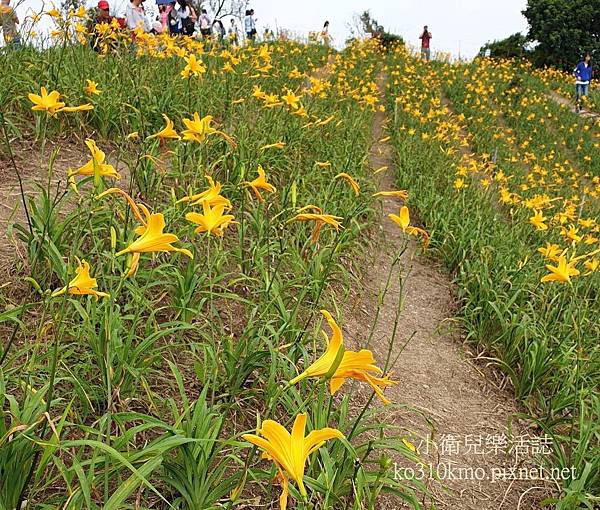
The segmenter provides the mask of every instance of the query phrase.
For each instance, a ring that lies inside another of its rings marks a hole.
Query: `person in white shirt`
[[[126,6],[125,16],[127,27],[132,30],[140,27],[145,32],[150,32],[152,28],[145,14],[144,8],[142,4],[144,0],[130,0],[130,3]]]
[[[246,10],[246,13],[244,21],[246,36],[249,41],[254,41],[257,33],[256,28],[255,20],[253,16],[254,16],[254,9],[249,9],[251,10]]]
[[[187,0],[177,0],[178,6],[177,12],[179,33],[189,36],[193,36],[195,29],[195,25],[197,18],[195,11],[191,5]]]
[[[211,34],[211,21],[207,13],[206,9],[202,9],[201,15],[199,19],[200,23],[200,31],[203,38],[208,38]]]
[[[231,18],[230,22],[230,26],[228,28],[228,35],[229,41],[233,44],[237,44],[238,38],[238,30],[234,18]]]

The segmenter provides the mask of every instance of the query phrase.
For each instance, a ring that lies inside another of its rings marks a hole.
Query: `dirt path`
[[[569,109],[572,113],[577,114],[577,112],[572,100],[568,99],[557,92],[551,89],[549,96],[554,102]],[[579,114],[580,116],[588,118],[599,119],[600,117],[600,113],[598,113],[591,111],[582,110]]]
[[[419,254],[419,245],[409,238],[408,248],[401,258],[402,279],[392,278],[370,347],[381,364],[386,358],[395,320],[399,296],[404,300],[392,360],[401,352],[393,374],[400,384],[389,388],[386,394],[393,402],[419,409],[434,425],[435,433],[428,447],[426,437],[431,435],[431,427],[414,411],[404,408],[390,410],[393,423],[404,428],[424,459],[434,467],[414,474],[430,486],[436,508],[452,510],[508,510],[537,508],[534,503],[546,496],[549,488],[539,481],[510,480],[516,476],[508,470],[516,465],[515,451],[507,454],[502,444],[510,435],[508,426],[517,408],[512,396],[497,388],[462,347],[460,335],[453,319],[456,308],[452,285],[448,277],[430,261]],[[378,294],[385,286],[393,259],[407,240],[397,226],[386,217],[390,213],[397,213],[401,203],[394,197],[383,202],[382,220],[383,238],[366,278],[360,300],[345,319],[351,344],[355,340],[354,348],[365,347],[365,324],[371,324],[375,315]],[[389,143],[378,141],[385,137],[385,114],[377,113],[373,129],[373,145],[370,161],[373,170],[387,165],[390,170],[381,173],[380,190],[395,190],[392,148]],[[511,426],[514,440],[533,439],[537,434],[516,421]],[[382,497],[381,509],[405,508],[398,499]],[[411,473],[401,469],[404,464],[398,459],[398,475]],[[437,473],[445,486],[433,480],[429,473]],[[529,452],[522,447],[520,457],[530,457]]]

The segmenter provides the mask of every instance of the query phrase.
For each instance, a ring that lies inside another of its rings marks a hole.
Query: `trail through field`
[[[505,454],[507,438],[511,435],[517,441],[537,435],[526,424],[512,419],[518,410],[512,396],[494,385],[489,370],[479,368],[472,355],[462,346],[459,328],[453,319],[456,306],[453,287],[449,277],[420,251],[420,243],[411,238],[400,260],[401,279],[392,277],[369,348],[373,350],[376,360],[382,364],[386,358],[395,322],[399,298],[403,301],[391,360],[400,354],[393,375],[401,383],[387,389],[386,394],[391,401],[403,407],[392,406],[390,411],[394,424],[407,430],[407,435],[431,468],[414,466],[415,476],[429,485],[436,508],[458,510],[508,510],[537,508],[535,503],[548,494],[548,485],[536,481],[516,480],[511,469],[530,456],[525,454],[516,461],[515,450]],[[401,230],[387,216],[391,213],[397,214],[402,203],[396,198],[385,198],[382,210],[382,237],[364,281],[360,300],[345,319],[349,337],[355,341],[354,348],[366,347],[365,339],[376,312],[379,293],[386,285],[392,262],[406,240]],[[370,164],[374,170],[387,165],[388,170],[380,173],[379,190],[397,190],[393,177],[396,171],[391,146],[385,139],[386,114],[379,112],[375,116]],[[386,496],[381,499],[379,509],[407,508],[395,498]],[[407,464],[399,459],[394,471],[399,477],[412,472],[403,469]],[[410,408],[420,410],[426,419]],[[436,472],[442,482],[434,481]]]
[[[567,98],[555,91],[551,90],[549,95],[551,99],[560,105],[567,107],[572,113],[577,114],[577,112],[572,99]],[[583,110],[579,114],[580,116],[588,118],[600,118],[600,114],[595,112]]]

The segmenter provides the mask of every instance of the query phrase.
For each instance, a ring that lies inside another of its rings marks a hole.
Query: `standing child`
[[[591,55],[588,51],[585,55],[583,60],[578,63],[574,71],[574,75],[576,79],[576,109],[578,113],[581,111],[581,98],[585,96],[587,99],[590,84],[593,73]]]
[[[225,36],[225,29],[223,24],[221,20],[217,19],[216,18],[213,22],[212,27],[212,32],[214,37],[219,44],[221,44],[222,43]]]
[[[3,30],[4,40],[7,45],[11,44],[14,46],[20,46],[20,38],[17,27],[19,20],[14,10],[10,5],[10,0],[1,0],[0,7],[0,24]]]
[[[176,2],[173,0],[169,5],[169,9],[167,18],[169,29],[169,35],[177,35],[181,34],[181,30],[179,28],[179,23],[178,12],[175,8]]]

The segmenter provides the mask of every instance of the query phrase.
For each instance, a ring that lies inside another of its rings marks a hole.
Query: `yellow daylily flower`
[[[259,163],[257,170],[259,176],[252,181],[248,182],[244,182],[245,185],[251,187],[255,193],[260,202],[265,202],[259,190],[262,189],[270,193],[276,192],[276,188],[271,184],[267,181],[265,172],[262,166]]]
[[[99,148],[94,140],[88,139],[85,142],[93,158],[77,170],[69,172],[69,176],[78,175],[91,176],[96,174],[102,176],[120,179],[120,175],[112,165],[104,163],[106,157],[104,152]]]
[[[91,81],[93,80],[86,79],[87,84],[84,90],[88,93],[91,94],[99,95],[103,92],[102,91],[98,89],[98,85],[97,82]]]
[[[208,115],[202,118],[199,115],[196,111],[193,115],[193,119],[188,119],[184,118],[183,122],[187,129],[182,131],[183,140],[194,141],[200,143],[204,142],[208,135],[219,134],[232,145],[236,145],[233,139],[224,133],[212,127],[211,124],[213,120],[212,116]]]
[[[216,184],[210,175],[205,175],[205,177],[209,183],[209,188],[201,193],[189,195],[178,200],[176,203],[182,203],[187,202],[193,205],[198,205],[202,203],[206,203],[211,206],[219,205],[223,205],[227,208],[231,207],[231,202],[220,194],[221,188],[221,183],[217,181]]]
[[[459,190],[463,189],[467,187],[467,185],[464,179],[460,177],[459,177],[457,178],[456,178],[453,184],[453,187],[458,190]]]
[[[547,218],[543,216],[542,211],[537,211],[536,209],[534,216],[533,216],[529,218],[529,222],[533,225],[534,225],[537,230],[547,230],[548,226],[543,222],[547,220]]]
[[[600,260],[596,258],[592,258],[591,260],[586,260],[584,263],[584,267],[588,270],[588,274],[597,271],[600,266]]]
[[[306,117],[308,116],[308,112],[307,111],[303,105],[300,105],[299,108],[291,112],[294,115],[296,115],[300,117]]]
[[[272,420],[265,420],[258,431],[260,435],[252,434],[243,434],[242,438],[263,450],[263,455],[273,461],[277,469],[282,487],[282,493],[280,497],[281,510],[287,509],[288,487],[288,476],[297,483],[299,492],[304,498],[308,495],[303,481],[305,465],[309,456],[324,445],[325,441],[335,438],[341,438],[345,437],[339,430],[328,427],[312,431],[305,437],[306,414],[298,414],[295,419],[291,434],[280,424]]]
[[[266,94],[261,88],[259,85],[255,85],[251,94],[253,97],[263,100],[266,95]]]
[[[344,172],[338,174],[334,177],[337,179],[340,178],[346,181],[350,185],[356,196],[360,195],[360,187],[359,185],[354,178],[353,178],[348,174]]]
[[[341,220],[344,218],[322,213],[320,208],[310,205],[303,208],[302,210],[313,209],[319,211],[316,213],[299,213],[287,222],[302,221],[315,221],[315,227],[311,236],[312,243],[315,243],[319,238],[321,229],[324,224],[329,224],[338,231],[341,227],[341,223],[337,220]]]
[[[80,262],[78,259],[78,266],[75,270],[76,276],[69,282],[68,286],[62,288],[54,291],[51,295],[54,297],[67,293],[74,295],[92,295],[97,299],[100,297],[110,297],[108,293],[97,291],[97,280],[90,276],[90,264],[84,260]]]
[[[348,351],[344,349],[342,330],[327,310],[320,310],[332,330],[332,336],[330,340],[324,331],[322,332],[328,344],[325,353],[303,372],[289,382],[290,386],[308,377],[330,377],[330,391],[333,396],[341,387],[348,378],[364,381],[368,383],[383,403],[387,404],[391,402],[383,395],[383,388],[399,383],[386,377],[379,377],[384,374],[381,369],[375,365],[374,357],[371,351],[363,349],[358,352]]]
[[[136,228],[136,232],[140,237],[133,242],[126,248],[116,253],[117,257],[127,253],[135,254],[132,265],[136,267],[139,260],[139,254],[151,252],[178,252],[183,254],[192,259],[193,255],[189,250],[172,246],[171,244],[180,240],[176,235],[163,232],[165,225],[164,217],[162,213],[154,213],[150,214],[146,207],[139,203],[139,207],[143,210],[146,217],[146,224]],[[136,270],[130,268],[129,275]]]
[[[574,227],[575,226],[570,225],[568,229],[564,227],[562,227],[561,232],[562,235],[567,239],[574,243],[576,243],[582,240],[582,236],[578,235],[579,229]]]
[[[222,204],[211,207],[205,200],[202,204],[203,206],[203,214],[192,212],[187,213],[185,216],[186,220],[199,225],[193,232],[197,233],[207,232],[222,237],[224,229],[232,223],[234,223],[234,216],[229,214],[224,214],[225,206]]]
[[[559,245],[547,242],[545,247],[541,247],[536,250],[544,256],[544,257],[554,261],[557,261],[560,254],[562,250]]]
[[[163,129],[156,133],[147,137],[147,139],[158,138],[162,140],[171,139],[175,139],[180,140],[181,138],[177,133],[174,128],[174,124],[173,123],[166,114],[162,114],[165,121],[166,125]]]
[[[286,94],[281,96],[281,98],[285,104],[287,104],[291,109],[295,110],[299,108],[300,97],[296,96],[294,92],[293,92],[289,89],[287,89],[287,93]]]
[[[423,243],[425,248],[427,248],[429,241],[429,234],[423,229],[410,225],[410,216],[408,208],[406,206],[402,206],[399,215],[389,214],[388,217],[398,225],[405,233],[416,236],[421,235],[423,236]]]
[[[561,255],[558,260],[558,266],[546,265],[546,269],[551,273],[541,278],[541,282],[550,282],[557,281],[563,283],[569,283],[572,276],[577,276],[581,273],[573,266],[578,262],[576,261],[567,262],[566,256]]]
[[[45,111],[50,115],[55,115],[59,110],[65,106],[65,103],[60,101],[60,93],[55,90],[48,93],[46,87],[41,87],[41,91],[40,95],[30,93],[28,96],[29,100],[35,105],[30,108],[35,111]]]
[[[187,78],[191,75],[198,76],[205,73],[207,69],[202,60],[198,60],[194,54],[192,54],[187,58],[185,58],[186,64],[185,68],[180,72],[183,79]]]
[[[381,191],[374,194],[372,195],[375,197],[395,197],[400,198],[404,200],[408,200],[408,191],[406,190],[396,190],[394,191]]]

